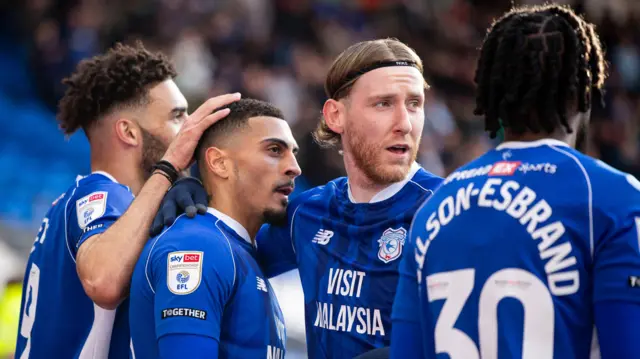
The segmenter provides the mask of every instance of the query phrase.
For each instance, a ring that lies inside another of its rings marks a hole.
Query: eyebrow
[[[383,99],[392,99],[398,96],[398,94],[390,93],[381,93],[379,94],[375,94],[370,96],[369,98],[372,99],[376,100]],[[412,91],[408,93],[408,97],[411,98],[415,98],[422,97],[424,96],[424,92],[421,93]]]
[[[262,139],[261,143],[265,143],[267,142],[274,143],[278,144],[286,149],[292,148],[291,149],[293,153],[297,153],[299,149],[296,145],[291,146],[286,142],[285,141],[278,138],[268,138],[263,140]]]

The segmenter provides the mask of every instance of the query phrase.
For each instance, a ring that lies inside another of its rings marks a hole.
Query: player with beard
[[[578,151],[578,139],[584,139],[594,94],[601,94],[606,75],[601,44],[593,27],[567,7],[548,5],[514,8],[494,23],[484,40],[476,72],[477,94],[476,114],[484,116],[486,128],[493,138],[502,125],[506,142],[452,173],[437,192],[418,211],[412,225],[408,250],[414,255],[405,257],[401,267],[401,279],[394,307],[394,327],[391,357],[471,359],[482,358],[640,358],[637,334],[640,330],[640,181]]]
[[[284,320],[274,292],[257,262],[256,244],[253,239],[264,222],[286,220],[287,197],[293,190],[293,181],[301,172],[295,157],[298,149],[290,129],[280,110],[267,103],[249,99],[243,99],[230,105],[231,114],[205,131],[197,150],[198,166],[210,199],[208,213],[193,220],[178,218],[172,226],[148,242],[139,259],[132,277],[130,322],[134,357],[140,359],[171,358],[285,358],[285,341]]]
[[[351,358],[374,349],[389,345],[391,333],[391,311],[398,278],[398,267],[412,217],[420,205],[443,180],[425,171],[415,161],[424,122],[424,92],[427,87],[421,60],[412,49],[397,40],[385,39],[357,43],[344,51],[333,63],[326,78],[325,89],[328,99],[323,106],[323,117],[315,134],[316,140],[323,146],[341,148],[348,177],[334,180],[325,185],[308,190],[294,199],[289,207],[286,226],[266,225],[257,236],[259,255],[266,275],[272,277],[295,268],[299,270],[305,298],[306,333],[309,358]],[[168,196],[152,228],[156,231],[175,217],[173,197],[182,190],[178,185]]]
[[[172,80],[176,75],[174,68],[163,55],[149,52],[140,45],[134,47],[117,45],[107,53],[82,62],[71,76],[63,81],[69,88],[60,103],[58,119],[66,135],[81,128],[90,142],[92,174],[77,179],[69,189],[56,200],[45,216],[28,260],[24,286],[16,358],[126,358],[129,354],[128,304],[118,305],[127,295],[132,271],[138,256],[148,238],[148,229],[163,196],[182,170],[191,162],[193,152],[202,132],[212,123],[228,114],[228,109],[211,114],[213,109],[239,99],[238,95],[227,95],[209,100],[187,118],[187,102]]]

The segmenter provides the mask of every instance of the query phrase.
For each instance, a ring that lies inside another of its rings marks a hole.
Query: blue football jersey
[[[219,358],[259,358],[282,359],[285,354],[286,335],[283,316],[274,292],[255,259],[256,253],[247,232],[240,224],[224,214],[210,208],[207,214],[191,219],[180,216],[172,226],[148,243],[142,253],[134,271],[130,296],[130,323],[133,349],[136,359],[159,358],[158,341],[162,336],[173,334],[191,334],[214,338],[219,344]]]
[[[133,200],[133,196],[128,187],[119,184],[107,173],[98,172],[79,178],[73,186],[56,200],[45,216],[30,253],[24,281],[19,332],[16,349],[16,358],[129,358],[128,304],[124,303],[116,310],[106,310],[96,306],[85,293],[76,270],[76,253],[81,244],[92,236],[103,232],[121,216]]]
[[[640,303],[640,253],[638,233],[640,220],[640,183],[632,176],[618,171],[555,140],[547,139],[531,142],[506,142],[448,176],[443,185],[419,210],[412,225],[408,250],[413,254],[402,263],[402,276],[414,280],[420,304],[420,315],[427,357],[459,359],[490,358],[564,359],[587,358],[598,350],[593,315],[593,303],[610,300]],[[403,305],[400,293],[394,311],[394,317],[415,318],[417,309]]]
[[[304,294],[307,344],[309,358],[350,358],[373,349],[389,345],[391,330],[391,311],[398,278],[398,265],[404,252],[403,248],[413,215],[420,205],[441,183],[442,179],[427,172],[415,164],[406,180],[392,185],[378,194],[372,203],[355,203],[350,199],[347,178],[340,178],[330,182],[326,185],[309,190],[294,199],[288,209],[288,225],[284,227],[267,225],[263,227],[258,235],[258,246],[260,257],[266,272],[270,277],[298,267]]]

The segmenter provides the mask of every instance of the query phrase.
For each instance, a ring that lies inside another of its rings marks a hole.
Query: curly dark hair
[[[485,128],[493,139],[502,125],[514,134],[552,132],[561,125],[568,133],[572,132],[567,120],[567,108],[573,102],[577,101],[578,110],[583,113],[591,108],[593,92],[597,92],[603,99],[603,87],[607,74],[602,47],[593,25],[584,20],[568,7],[550,4],[539,6],[527,6],[514,8],[492,24],[484,40],[475,76],[477,86],[475,115],[485,115]]]
[[[134,47],[118,43],[106,53],[80,62],[73,74],[61,82],[69,87],[59,104],[59,112],[57,117],[61,128],[65,134],[71,134],[80,128],[87,130],[102,116],[118,106],[134,106],[148,103],[148,91],[149,87],[165,80],[174,78],[177,74],[174,67],[167,57],[160,53],[153,53],[144,48],[141,42],[137,42]]]

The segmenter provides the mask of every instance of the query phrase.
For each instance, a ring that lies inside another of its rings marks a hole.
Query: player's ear
[[[130,120],[125,118],[118,118],[115,123],[115,131],[117,136],[119,140],[125,143],[130,146],[137,146],[141,145],[142,141],[142,135],[139,130],[137,126]]]
[[[230,176],[232,170],[230,161],[228,157],[224,151],[218,148],[214,147],[210,147],[206,149],[204,158],[206,165],[207,170],[216,176],[226,179]]]
[[[323,114],[326,125],[334,132],[341,135],[344,131],[344,115],[346,110],[345,106],[342,102],[332,99],[328,99],[325,103],[323,107]]]

